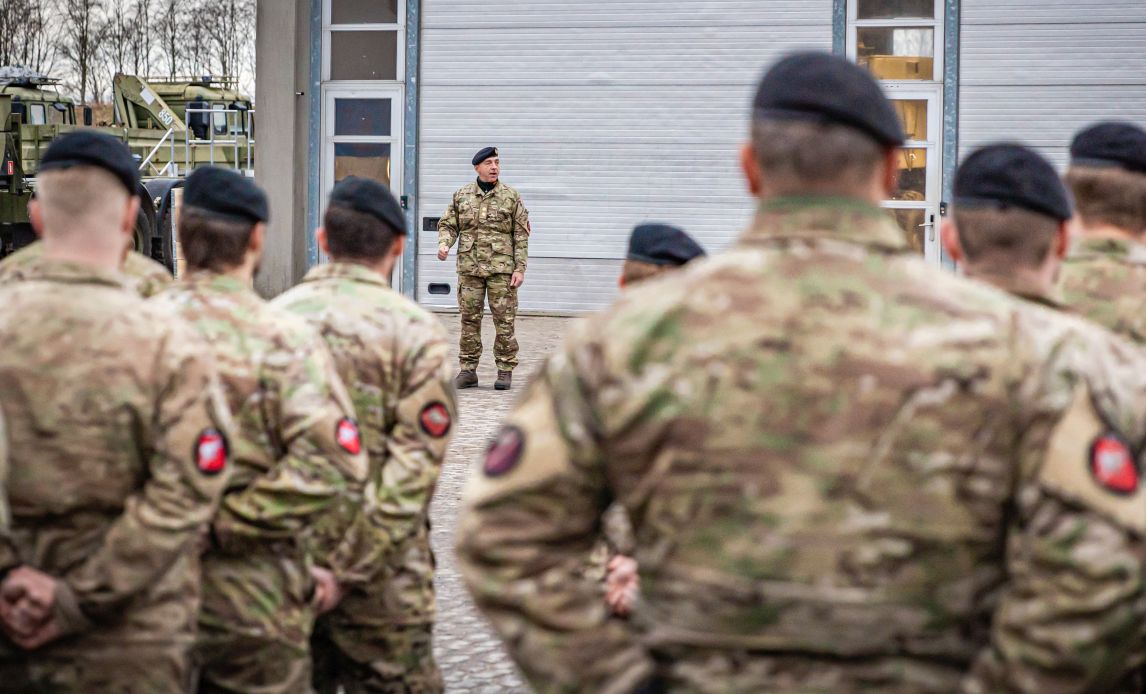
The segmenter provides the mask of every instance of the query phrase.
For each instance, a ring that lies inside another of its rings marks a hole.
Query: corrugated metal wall
[[[1060,167],[1065,166],[1070,138],[1080,127],[1099,119],[1129,119],[1146,125],[1146,0],[962,0],[959,102],[959,141],[961,157],[977,145],[1004,139],[1017,139],[1037,147]]]
[[[441,216],[453,191],[473,178],[470,156],[483,145],[500,146],[504,181],[520,190],[531,213],[530,265],[520,302],[523,311],[587,311],[605,305],[613,296],[627,236],[633,224],[648,219],[676,222],[695,234],[710,251],[723,248],[742,230],[752,209],[737,168],[737,148],[746,135],[751,90],[766,64],[793,47],[831,48],[831,2],[827,0],[709,0],[698,4],[649,0],[561,3],[550,0],[425,0],[423,6],[418,219]],[[455,284],[454,259],[436,261],[436,232],[419,232],[418,297],[424,305],[453,307],[456,297],[427,294],[430,282]]]

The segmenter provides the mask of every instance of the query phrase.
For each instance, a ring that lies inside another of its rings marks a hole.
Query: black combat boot
[[[512,372],[499,370],[497,378],[494,386],[496,390],[510,390],[512,383]]]
[[[479,386],[478,376],[475,370],[465,369],[461,369],[454,380],[455,389],[463,389]]]

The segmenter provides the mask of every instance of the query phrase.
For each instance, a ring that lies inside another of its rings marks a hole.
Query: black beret
[[[472,165],[476,166],[487,159],[498,156],[498,151],[496,147],[485,147],[477,152],[472,159]]]
[[[270,221],[268,200],[263,190],[251,179],[237,172],[214,166],[204,166],[193,171],[185,180],[183,203],[186,207],[194,207],[216,216],[233,220],[253,223]]]
[[[957,170],[954,181],[954,201],[957,206],[976,207],[1019,208],[1045,215],[1064,222],[1072,216],[1072,204],[1068,192],[1052,165],[1034,150],[1018,144],[994,144],[979,149],[966,158]]]
[[[1074,137],[1070,149],[1072,164],[1084,166],[1114,166],[1133,172],[1146,174],[1146,130],[1127,122],[1103,122],[1084,129]]]
[[[681,266],[698,257],[706,255],[705,251],[684,230],[671,225],[655,223],[647,223],[636,226],[630,236],[627,259],[662,266]]]
[[[887,147],[903,145],[905,137],[898,115],[874,78],[864,69],[846,59],[822,52],[800,52],[786,56],[773,65],[760,81],[754,101],[755,118],[763,120],[794,120],[850,126],[869,135],[882,145]]]
[[[389,188],[373,180],[350,175],[336,184],[330,194],[329,204],[347,207],[353,210],[373,216],[390,228],[404,235],[408,234],[405,216],[399,203]]]
[[[121,182],[131,195],[136,195],[139,188],[139,180],[138,166],[130,150],[125,143],[112,136],[94,131],[82,129],[65,134],[53,141],[39,162],[39,171],[61,170],[81,166],[88,166],[101,168],[111,173]]]

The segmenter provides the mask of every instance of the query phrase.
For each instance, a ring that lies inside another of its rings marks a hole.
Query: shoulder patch
[[[424,433],[434,438],[443,438],[450,432],[452,425],[452,419],[448,408],[442,401],[434,401],[424,406],[419,415],[419,424]]]
[[[335,435],[338,445],[344,450],[353,455],[356,455],[361,452],[361,441],[359,429],[355,421],[346,417],[344,417],[337,422]]]
[[[487,477],[499,477],[513,470],[520,461],[525,448],[525,436],[523,431],[516,426],[508,425],[503,427],[487,449],[483,470]]]
[[[1141,534],[1146,534],[1146,493],[1141,484],[1141,465],[1133,448],[1126,440],[1101,418],[1085,385],[1076,388],[1070,405],[1051,434],[1044,459],[1038,475],[1038,482],[1043,488],[1059,497],[1081,505]]]
[[[196,466],[204,475],[213,476],[223,472],[226,468],[229,452],[229,447],[226,437],[218,430],[214,428],[207,428],[202,431],[196,440],[194,454]]]

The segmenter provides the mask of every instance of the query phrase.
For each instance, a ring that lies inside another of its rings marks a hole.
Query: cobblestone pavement
[[[518,317],[516,333],[520,346],[519,365],[514,373],[513,389],[508,392],[492,390],[496,372],[492,359],[493,327],[488,315],[483,326],[483,343],[485,347],[479,372],[480,387],[459,391],[459,423],[447,456],[431,509],[433,543],[437,564],[435,579],[438,613],[435,631],[435,655],[444,677],[448,693],[500,694],[529,691],[496,637],[472,604],[459,575],[453,551],[454,531],[461,492],[469,470],[483,451],[506,413],[544,357],[557,347],[571,319],[556,318]],[[456,360],[459,321],[457,314],[441,314],[440,318],[449,330]]]

